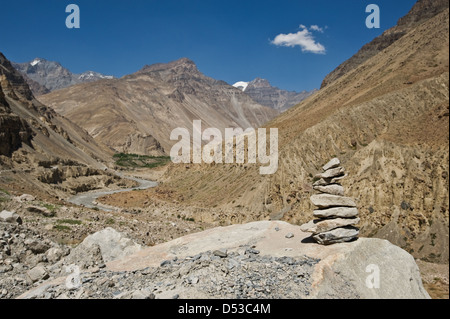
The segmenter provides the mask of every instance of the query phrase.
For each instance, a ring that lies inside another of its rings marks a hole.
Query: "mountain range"
[[[175,141],[170,140],[171,131],[176,128],[186,128],[192,133],[193,120],[202,119],[204,128],[211,127],[217,128],[223,132],[225,128],[240,128],[259,127],[279,114],[276,110],[256,103],[248,95],[224,82],[207,77],[198,70],[194,62],[185,58],[176,61],[145,66],[139,72],[117,79],[112,79],[76,85],[38,97],[42,102],[73,121],[85,129],[96,139],[118,151],[146,155],[155,155],[168,154]]]
[[[270,107],[281,112],[283,112],[292,107],[298,104],[316,92],[318,90],[297,92],[282,90],[276,87],[273,87],[268,80],[259,78],[257,78],[250,82],[245,82],[241,81],[234,84],[233,86],[240,89],[255,101],[262,105]]]
[[[44,94],[73,85],[81,83],[87,83],[97,81],[103,79],[113,79],[114,77],[101,74],[97,72],[91,71],[84,72],[80,74],[75,74],[70,71],[59,63],[41,58],[36,58],[32,61],[24,63],[12,63],[13,67],[21,73],[27,81],[33,93],[38,96]]]
[[[68,194],[95,189],[108,185],[112,187],[117,184],[128,185],[121,178],[105,171],[112,161],[114,151],[103,144],[97,142],[84,130],[74,123],[38,101],[34,96],[23,76],[13,67],[11,62],[0,52],[0,184],[10,190],[32,193],[41,198],[66,198]]]

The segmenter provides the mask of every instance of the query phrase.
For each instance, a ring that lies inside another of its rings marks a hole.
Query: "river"
[[[83,193],[78,194],[68,200],[71,203],[89,208],[96,208],[107,212],[116,211],[113,207],[104,206],[96,202],[97,199],[104,196],[109,195],[136,190],[143,190],[155,187],[159,184],[157,182],[145,180],[133,177],[123,175],[123,174],[116,172],[117,175],[123,178],[135,181],[139,183],[139,186],[132,188],[123,189],[111,191],[94,191]]]

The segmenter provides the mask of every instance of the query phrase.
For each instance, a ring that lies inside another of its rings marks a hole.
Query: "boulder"
[[[143,300],[146,299],[155,299],[155,295],[152,293],[146,290],[137,290],[133,292],[131,296],[131,299]]]
[[[29,206],[26,208],[28,212],[35,213],[43,216],[46,217],[50,218],[55,216],[56,215],[54,212],[50,212],[47,208],[43,208],[35,206]]]
[[[46,243],[44,241],[32,240],[27,240],[26,242],[25,240],[25,244],[28,250],[29,250],[34,254],[42,254],[46,252],[50,249],[50,246]]]
[[[22,202],[22,203],[25,202],[31,202],[36,200],[34,196],[32,195],[27,194],[23,194],[23,195],[16,197],[17,201]]]
[[[70,265],[72,264],[77,266],[81,269],[89,269],[104,263],[100,246],[95,244],[87,245],[83,245],[83,243],[71,250],[70,254],[63,260],[66,265]]]
[[[22,224],[22,220],[20,216],[17,213],[4,210],[0,214],[0,222],[10,223],[15,224],[15,223],[20,225]]]
[[[316,206],[320,208],[339,207],[355,207],[357,206],[355,202],[352,198],[340,196],[325,194],[320,194],[318,195],[314,195],[310,198],[312,203]]]
[[[89,236],[81,243],[77,249],[81,249],[97,245],[100,247],[102,257],[105,263],[113,260],[120,259],[137,252],[142,249],[141,245],[137,244],[130,239],[126,237],[122,234],[111,228],[108,228]]]
[[[48,250],[46,254],[47,258],[47,260],[51,263],[55,263],[62,259],[64,256],[68,255],[69,251],[68,249],[57,247],[53,247]]]
[[[226,258],[228,255],[228,251],[225,249],[218,249],[213,252],[214,255],[222,258]]]
[[[49,275],[46,268],[45,267],[41,265],[37,265],[37,266],[33,268],[26,273],[27,279],[30,283],[34,283],[41,280],[45,280],[49,278]]]

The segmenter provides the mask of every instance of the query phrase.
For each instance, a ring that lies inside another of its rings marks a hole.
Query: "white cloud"
[[[296,33],[282,34],[277,35],[271,43],[275,45],[280,46],[291,47],[300,46],[303,52],[308,52],[318,54],[325,54],[326,50],[324,46],[316,41],[313,35],[305,25],[299,25],[301,30]],[[312,31],[323,32],[323,29],[316,25],[314,25],[310,28]]]
[[[325,30],[317,25],[311,25],[310,29],[314,31],[316,31],[321,33],[325,32],[323,31]]]

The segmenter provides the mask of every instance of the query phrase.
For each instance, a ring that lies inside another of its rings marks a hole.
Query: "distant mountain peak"
[[[298,92],[292,92],[280,89],[271,85],[267,79],[257,77],[257,78],[250,82],[240,81],[235,83],[233,86],[239,89],[251,97],[256,102],[262,105],[267,106],[279,111],[284,111],[297,104],[316,92],[316,90],[310,92],[306,91]]]
[[[237,88],[244,92],[247,88],[249,84],[249,82],[240,81],[233,84],[233,87]]]
[[[111,79],[115,78],[112,76],[103,75],[103,74],[93,71],[87,71],[79,75],[78,79],[82,80],[83,81],[87,81],[99,79]]]
[[[31,66],[35,66],[43,61],[44,60],[40,58],[36,58],[31,62],[30,63]]]
[[[195,65],[195,62],[192,60],[188,58],[184,57],[185,58],[179,58],[181,59],[172,62],[172,63],[179,64],[188,64]]]
[[[38,57],[31,61],[24,63],[13,63],[14,68],[20,72],[24,76],[31,88],[34,94],[38,95],[45,94],[49,92],[67,87],[73,85],[87,82],[91,82],[104,79],[113,79],[114,77],[101,74],[93,71],[89,71],[79,74],[75,74],[62,66],[59,62],[49,61],[43,58]]]
[[[155,72],[168,70],[172,69],[183,68],[183,71],[198,71],[197,67],[195,63],[195,62],[188,58],[183,58],[167,63],[158,63],[150,65],[146,65],[138,72]]]
[[[268,80],[261,78],[257,78],[248,84],[252,87],[257,87],[261,88],[265,87],[266,88],[271,88],[272,86]]]

